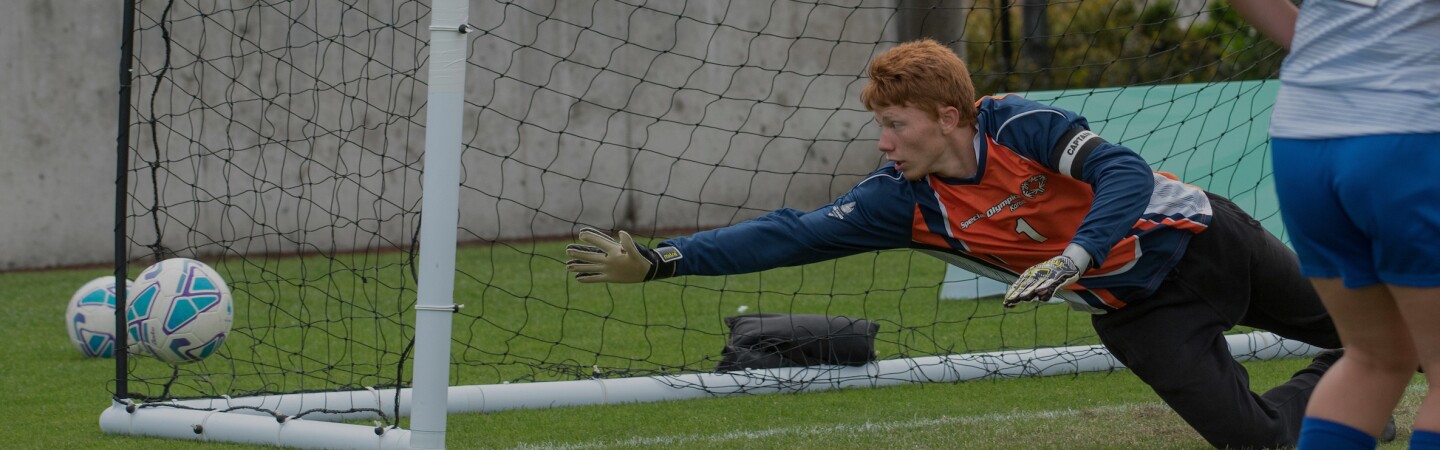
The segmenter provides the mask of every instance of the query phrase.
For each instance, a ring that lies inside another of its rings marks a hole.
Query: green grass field
[[[1061,307],[1042,307],[1018,314],[1005,314],[992,302],[935,302],[942,267],[903,251],[864,255],[840,261],[741,277],[684,279],[641,286],[581,286],[568,282],[552,256],[560,243],[521,247],[463,248],[456,298],[468,307],[455,321],[457,359],[470,364],[501,363],[501,367],[461,366],[451,376],[464,382],[564,376],[518,365],[526,357],[550,364],[580,358],[579,365],[601,362],[647,367],[678,362],[702,368],[724,342],[718,318],[745,304],[752,310],[860,315],[892,325],[934,323],[914,328],[895,327],[880,339],[881,354],[934,350],[1014,348],[1092,343],[1087,322]],[[763,395],[660,403],[451,415],[448,420],[449,448],[834,448],[1207,448],[1206,444],[1130,373],[1119,372],[1071,376],[921,385],[802,394]],[[1,362],[4,424],[0,436],[16,448],[197,448],[197,443],[105,435],[98,428],[98,414],[108,405],[115,372],[113,361],[85,359],[70,346],[62,323],[66,299],[86,280],[111,273],[108,268],[0,273],[0,303],[8,306],[0,332],[10,348]],[[350,273],[364,282],[326,281],[339,289],[312,289],[306,294],[266,291],[282,314],[237,306],[237,326],[256,327],[259,320],[314,326],[329,308],[346,308],[375,316],[366,326],[283,327],[268,334],[252,331],[225,344],[230,357],[246,361],[293,348],[355,355],[373,346],[404,347],[386,334],[388,317],[387,289],[413,296],[413,287],[348,270],[333,270],[334,263],[294,260],[248,270],[282,273]],[[1307,363],[1301,359],[1246,363],[1258,388],[1276,385]],[[1400,449],[1424,387],[1418,377],[1398,412],[1402,442],[1383,447]],[[279,378],[290,388],[315,386],[324,381],[302,363],[308,370]],[[342,329],[355,334],[359,344],[324,343],[315,337]],[[139,377],[167,371],[152,359],[136,362]],[[378,373],[396,371],[382,356],[358,365]],[[242,388],[253,379],[217,380],[212,374],[203,388],[230,382]],[[369,375],[342,376],[340,383],[364,383]],[[646,344],[684,339],[679,349]],[[334,291],[353,299],[335,307]],[[206,371],[220,373],[218,361],[205,361]],[[245,448],[230,444],[205,444],[205,448]],[[646,302],[618,300],[642,295]],[[550,355],[524,356],[549,348]],[[638,351],[644,358],[624,359]]]

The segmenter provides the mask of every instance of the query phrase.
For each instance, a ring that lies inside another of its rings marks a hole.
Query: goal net
[[[581,227],[628,231],[644,242],[734,224],[782,207],[808,211],[826,204],[880,165],[876,125],[858,100],[869,58],[899,42],[929,36],[949,45],[968,62],[980,93],[1014,92],[1083,113],[1102,136],[1137,150],[1156,168],[1234,200],[1280,233],[1269,177],[1266,130],[1281,53],[1223,6],[1199,1],[922,0],[470,1],[466,23],[454,296],[448,375],[450,386],[500,386],[511,390],[484,391],[477,410],[596,401],[635,400],[1118,369],[1098,345],[1087,316],[1056,305],[1003,310],[981,279],[911,250],[872,252],[828,262],[737,276],[676,278],[636,285],[580,285],[564,270],[564,247]],[[134,354],[124,360],[112,392],[128,410],[177,410],[287,418],[374,420],[379,435],[407,414],[414,359],[425,151],[430,38],[443,32],[428,1],[223,1],[134,1],[132,69],[120,194],[128,212],[120,226],[129,256],[116,263],[132,277],[150,262],[177,256],[205,260],[223,277],[234,295],[234,328],[222,348],[202,362],[175,366]],[[758,313],[859,317],[878,325],[873,348],[882,363],[714,374],[729,333],[725,318]],[[1240,358],[1305,353],[1305,347],[1261,335],[1236,335],[1232,341]],[[662,393],[621,396],[622,380],[642,380]],[[595,394],[569,383],[598,381],[609,394]]]

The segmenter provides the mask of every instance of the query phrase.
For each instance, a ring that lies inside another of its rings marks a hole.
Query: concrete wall
[[[640,233],[727,225],[782,206],[806,209],[821,205],[879,164],[867,113],[855,101],[866,61],[898,39],[895,1],[838,2],[840,7],[788,1],[662,2],[638,9],[612,0],[552,2],[471,2],[472,44],[466,107],[462,239],[478,241],[566,236],[581,225],[628,229]],[[129,201],[131,256],[278,253],[407,247],[417,227],[424,140],[424,60],[416,40],[428,36],[425,4],[375,0],[351,9],[330,0],[265,6],[262,2],[222,1],[182,4],[165,14],[162,2],[143,2],[137,35]],[[8,87],[0,96],[0,190],[0,270],[105,263],[112,259],[113,193],[121,4],[117,2],[0,1],[0,39]]]
[[[0,2],[0,75],[6,84],[0,93],[0,167],[0,270],[104,262],[113,256],[115,138],[121,2],[92,0],[82,1],[19,0]]]
[[[553,10],[533,10],[517,5],[484,4],[471,14],[475,25],[487,32],[475,39],[468,95],[467,124],[476,124],[477,132],[467,130],[466,175],[462,225],[466,234],[486,239],[570,234],[578,224],[650,234],[657,230],[713,227],[732,223],[784,206],[807,209],[823,205],[879,165],[869,115],[857,101],[865,65],[875,53],[889,47],[887,28],[896,14],[892,6],[836,7],[802,3],[740,0],[727,2],[673,2],[641,9],[604,1],[579,7],[574,2]]]
[[[323,0],[287,2],[217,2],[179,3],[165,12],[166,3],[145,2],[136,24],[134,118],[130,131],[134,149],[130,182],[130,232],[132,257],[145,259],[171,256],[282,254],[407,248],[418,225],[424,140],[424,41],[428,36],[427,8],[423,3],[374,0],[349,8],[345,2]]]

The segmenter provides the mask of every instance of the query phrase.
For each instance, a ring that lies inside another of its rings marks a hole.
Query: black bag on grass
[[[721,372],[749,369],[760,369],[817,365],[842,365],[859,366],[875,360],[874,342],[879,326],[871,321],[840,316],[830,316],[807,314],[752,314],[725,318],[730,331],[730,336],[722,352],[722,358],[714,371]]]

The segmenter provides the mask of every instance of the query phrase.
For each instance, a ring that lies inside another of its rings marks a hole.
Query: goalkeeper
[[[1012,284],[1003,299],[1006,307],[1058,297],[1093,315],[1092,324],[1104,345],[1213,446],[1247,448],[1294,446],[1310,392],[1339,353],[1327,350],[1287,382],[1261,395],[1251,392],[1246,370],[1232,358],[1222,332],[1242,324],[1327,349],[1340,346],[1336,331],[1320,300],[1299,271],[1294,254],[1233,202],[1151,170],[1138,154],[1089,132],[1087,121],[1074,113],[1009,95],[976,99],[967,67],[951,50],[929,39],[891,48],[873,59],[861,99],[880,127],[879,150],[889,162],[830,204],[808,213],[785,208],[739,224],[664,241],[653,249],[638,244],[623,230],[614,238],[588,227],[568,249],[568,268],[580,282],[639,282],[675,276],[737,274],[810,263],[878,249],[915,248],[979,274]]]

